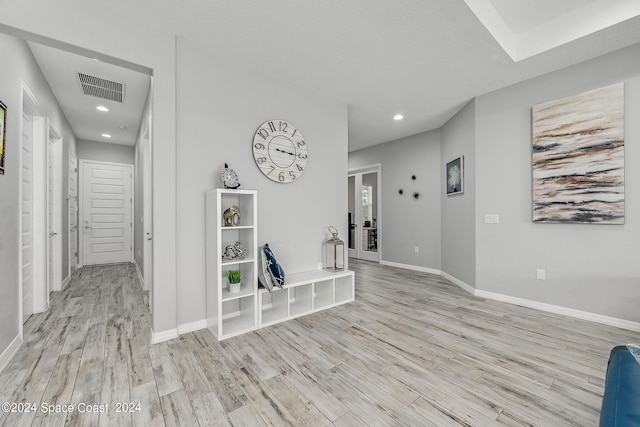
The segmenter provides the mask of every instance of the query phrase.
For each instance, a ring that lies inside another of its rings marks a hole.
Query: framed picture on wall
[[[464,157],[460,156],[446,164],[446,174],[445,178],[446,184],[446,191],[447,195],[452,195],[459,194],[463,193],[463,188],[464,174],[463,169]]]
[[[5,174],[5,164],[6,142],[6,123],[7,107],[0,100],[0,174]]]

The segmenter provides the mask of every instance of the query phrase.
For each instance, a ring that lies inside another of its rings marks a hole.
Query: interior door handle
[[[49,235],[51,237],[58,235],[58,233],[56,232],[50,232]]]
[[[86,230],[94,228],[93,227],[88,225],[84,225],[84,229]]]

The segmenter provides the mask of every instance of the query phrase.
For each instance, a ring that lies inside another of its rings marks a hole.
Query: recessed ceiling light
[[[95,108],[98,110],[104,112],[108,112],[109,110],[108,108],[102,105],[100,105]]]
[[[397,114],[394,117],[393,116],[394,120],[398,121],[403,119],[403,115],[401,114]]]
[[[102,137],[107,138],[111,138],[111,135],[106,133],[104,133],[103,132]]]

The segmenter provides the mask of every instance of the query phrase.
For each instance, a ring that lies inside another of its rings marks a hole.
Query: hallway
[[[69,285],[63,291],[51,293],[50,310],[32,315],[24,325],[24,344],[0,377],[0,402],[28,403],[27,407],[14,407],[19,413],[0,412],[0,425],[40,425],[57,426],[68,425],[106,425],[131,425],[130,414],[115,411],[113,407],[102,413],[90,413],[91,405],[109,404],[113,402],[130,402],[137,392],[145,393],[144,385],[153,381],[148,345],[150,338],[150,315],[146,293],[141,289],[134,264],[118,264],[85,268],[75,271]],[[86,412],[79,413],[78,403],[87,405]],[[59,406],[73,404],[75,411]]]

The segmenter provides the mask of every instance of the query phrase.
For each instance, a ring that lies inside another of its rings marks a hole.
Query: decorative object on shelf
[[[255,162],[262,173],[268,178],[277,183],[290,183],[300,178],[304,172],[308,158],[307,145],[301,133],[292,125],[284,120],[270,120],[260,125],[253,138],[252,147]]]
[[[243,260],[247,252],[247,248],[243,247],[241,242],[237,241],[233,244],[226,245],[223,254],[223,259],[230,260]]]
[[[7,108],[4,103],[0,102],[0,174],[4,175],[5,173],[6,136],[7,112]]]
[[[259,282],[270,292],[274,289],[279,289],[284,285],[285,279],[285,273],[283,269],[276,259],[268,244],[266,244],[260,249]]]
[[[236,172],[233,169],[229,168],[227,163],[225,163],[225,167],[221,172],[221,177],[225,189],[237,189],[240,185]]]
[[[241,272],[238,270],[230,270],[227,272],[228,288],[230,293],[236,293],[240,292],[241,286]]]
[[[332,271],[338,271],[344,269],[345,256],[344,243],[338,236],[338,230],[333,226],[329,226],[329,231],[333,236],[324,243],[325,249],[325,269]]]
[[[224,226],[239,226],[240,222],[240,208],[236,205],[234,205],[224,211],[223,214]]]
[[[618,83],[570,96],[534,105],[532,111],[532,172],[533,193],[532,221],[538,223],[576,223],[625,224],[625,158],[624,83]]]
[[[413,195],[414,199],[417,199],[415,200],[419,199],[420,195],[420,193],[418,192],[414,192]]]
[[[464,177],[463,166],[463,156],[460,156],[455,159],[451,161],[446,164],[446,174],[445,178],[446,186],[446,194],[449,195],[459,194],[463,193],[463,183]]]

